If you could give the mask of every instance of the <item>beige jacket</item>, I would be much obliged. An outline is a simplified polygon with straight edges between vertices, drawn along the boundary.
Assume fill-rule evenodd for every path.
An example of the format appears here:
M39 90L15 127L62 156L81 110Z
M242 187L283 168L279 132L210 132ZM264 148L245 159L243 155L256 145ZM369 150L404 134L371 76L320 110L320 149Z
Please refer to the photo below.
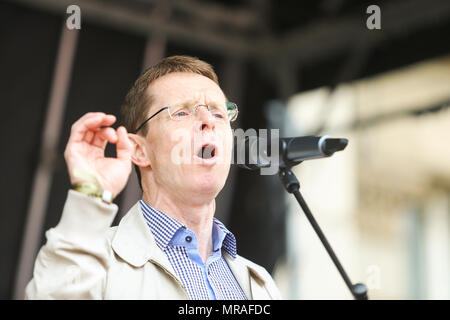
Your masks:
M189 299L164 252L158 247L150 230L146 223L138 203L132 207L116 228L110 226L118 210L118 205L105 203L70 189L59 224L46 232L47 242L41 249L36 260L32 279L27 286L25 292L25 299ZM280 293L268 272L263 268L239 256L234 259L224 251L224 257L237 280L249 299L280 299Z

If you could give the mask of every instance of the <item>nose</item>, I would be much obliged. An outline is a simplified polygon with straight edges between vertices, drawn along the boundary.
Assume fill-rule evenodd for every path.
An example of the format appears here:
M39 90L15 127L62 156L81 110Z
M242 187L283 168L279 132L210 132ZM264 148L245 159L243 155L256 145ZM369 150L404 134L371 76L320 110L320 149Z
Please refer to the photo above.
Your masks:
M213 116L206 106L200 106L197 111L197 116L200 122L200 131L209 129L211 130L215 128L215 120Z

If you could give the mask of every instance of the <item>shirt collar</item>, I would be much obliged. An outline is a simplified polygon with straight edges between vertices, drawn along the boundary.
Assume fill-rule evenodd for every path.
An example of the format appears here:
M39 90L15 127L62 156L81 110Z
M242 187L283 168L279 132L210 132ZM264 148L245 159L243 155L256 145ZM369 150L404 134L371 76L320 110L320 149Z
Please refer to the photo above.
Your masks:
M212 237L217 241L213 241L213 249L214 251L218 249L222 248L229 254L234 258L236 258L237 252L236 239L232 232L229 231L222 222L215 218L213 220L213 231L217 235Z
M185 227L181 223L158 210L153 208L144 201L140 199L140 203L144 217L153 235L158 246L164 251L175 234L179 229Z
M157 244L164 252L179 229L183 228L188 229L184 225L175 219L152 207L141 199L139 202L145 219L154 237ZM224 224L214 217L213 222L213 250L216 251L222 248L234 259L237 255L236 240L234 235L226 228Z

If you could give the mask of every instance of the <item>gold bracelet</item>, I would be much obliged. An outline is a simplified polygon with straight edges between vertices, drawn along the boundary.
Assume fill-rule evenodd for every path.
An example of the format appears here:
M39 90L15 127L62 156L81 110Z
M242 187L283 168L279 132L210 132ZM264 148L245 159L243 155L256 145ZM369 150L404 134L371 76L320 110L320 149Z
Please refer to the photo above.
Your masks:
M102 196L103 191L101 187L97 183L90 181L86 182L83 182L74 184L72 187L73 190L77 191L90 196L99 197L101 198Z
M113 199L111 192L103 189L96 178L92 175L81 169L75 168L74 171L74 176L78 178L84 179L85 181L78 183L72 185L72 189L76 191L93 197L97 197L101 199L107 203L111 203Z

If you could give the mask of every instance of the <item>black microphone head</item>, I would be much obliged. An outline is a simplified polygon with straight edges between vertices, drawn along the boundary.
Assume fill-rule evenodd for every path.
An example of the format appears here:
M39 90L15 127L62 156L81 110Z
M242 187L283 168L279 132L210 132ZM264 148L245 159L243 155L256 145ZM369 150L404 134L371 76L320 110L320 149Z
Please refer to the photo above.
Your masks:
M338 151L344 150L348 144L348 139L342 138L327 138L323 143L322 148L323 152L327 155L329 156Z
M246 136L234 137L234 149L233 163L245 169L256 170L263 168L269 168L272 166L293 166L298 164L305 160L316 159L330 156L334 153L345 149L348 143L348 139L342 138L331 138L328 136L304 136L300 137L276 138L280 144L274 144L271 142L254 135L252 136ZM275 156L274 152L279 152Z

